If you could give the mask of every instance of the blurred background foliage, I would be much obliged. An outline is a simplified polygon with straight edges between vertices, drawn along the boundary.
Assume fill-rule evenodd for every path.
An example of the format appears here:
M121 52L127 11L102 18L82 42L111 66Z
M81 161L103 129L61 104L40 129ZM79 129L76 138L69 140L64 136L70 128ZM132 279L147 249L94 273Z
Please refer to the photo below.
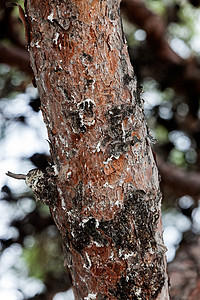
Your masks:
M129 48L130 57L141 88L141 96L144 100L145 114L153 135L157 139L157 143L152 146L156 155L159 169L162 176L161 186L163 193L163 221L165 242L168 248L168 261L172 261L181 243L189 244L197 239L200 231L200 124L199 120L200 76L200 0L183 1L157 0L135 1L123 0L122 7L123 25ZM1 214L0 229L1 268L0 275L0 298L5 299L68 299L65 294L60 294L60 298L57 293L65 291L70 287L70 280L66 271L63 266L61 242L58 232L48 212L48 208L35 202L31 191L26 188L23 182L19 182L6 178L5 173L8 169L17 173L24 173L35 167L43 169L48 165L48 142L40 110L40 100L36 89L32 84L32 77L23 26L19 18L18 7L9 5L11 1L2 0L0 6L0 141L1 179L0 210ZM24 1L14 1L22 5Z

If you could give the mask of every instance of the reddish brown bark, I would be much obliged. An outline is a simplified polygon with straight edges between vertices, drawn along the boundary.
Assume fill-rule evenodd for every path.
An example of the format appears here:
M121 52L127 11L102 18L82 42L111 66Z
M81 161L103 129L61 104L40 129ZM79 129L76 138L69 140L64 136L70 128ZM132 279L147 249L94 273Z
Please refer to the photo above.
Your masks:
M76 299L168 299L168 282L166 272L165 248L162 239L162 230L160 218L160 195L157 169L149 143L143 111L143 106L137 87L122 31L118 0L68 1L29 1L25 4L27 12L30 32L30 53L32 65L39 91L44 119L46 123L51 144L51 153L55 166L58 198L52 199L50 209L63 238L65 265L69 268Z

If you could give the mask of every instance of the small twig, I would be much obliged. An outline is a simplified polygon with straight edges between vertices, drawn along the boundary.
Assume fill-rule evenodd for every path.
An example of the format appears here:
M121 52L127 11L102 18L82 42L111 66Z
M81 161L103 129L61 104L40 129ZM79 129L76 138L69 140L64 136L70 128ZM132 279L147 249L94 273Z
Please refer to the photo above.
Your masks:
M7 176L17 179L21 180L19 179L25 180L26 179L26 175L22 174L16 174L9 171L6 173Z

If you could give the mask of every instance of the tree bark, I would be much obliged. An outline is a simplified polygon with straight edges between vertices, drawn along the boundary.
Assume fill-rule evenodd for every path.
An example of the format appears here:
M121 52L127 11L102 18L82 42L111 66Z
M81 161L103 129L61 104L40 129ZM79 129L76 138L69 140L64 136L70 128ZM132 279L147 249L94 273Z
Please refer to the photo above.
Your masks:
M54 164L58 196L51 200L50 210L63 239L65 263L71 274L75 299L168 299L168 278L166 272L165 248L163 245L160 208L161 198L157 168L152 153L143 112L143 105L129 58L125 39L123 35L118 0L77 0L55 1L26 0L25 4L30 34L30 58L41 100L41 107L48 132L51 148L51 154Z

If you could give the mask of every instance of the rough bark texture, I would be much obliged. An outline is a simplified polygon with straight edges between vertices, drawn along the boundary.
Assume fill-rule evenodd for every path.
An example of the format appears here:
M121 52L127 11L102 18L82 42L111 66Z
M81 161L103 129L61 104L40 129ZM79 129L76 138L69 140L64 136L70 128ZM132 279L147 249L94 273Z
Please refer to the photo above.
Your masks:
M58 196L57 202L51 200L50 210L63 238L65 262L70 271L76 299L168 299L168 282L166 272L165 249L163 245L160 215L160 205L161 199L157 169L149 143L142 104L131 64L128 56L127 47L122 31L118 0L83 0L49 1L29 0L25 3L30 33L30 57L41 99L41 107L51 143L51 154L55 165Z

